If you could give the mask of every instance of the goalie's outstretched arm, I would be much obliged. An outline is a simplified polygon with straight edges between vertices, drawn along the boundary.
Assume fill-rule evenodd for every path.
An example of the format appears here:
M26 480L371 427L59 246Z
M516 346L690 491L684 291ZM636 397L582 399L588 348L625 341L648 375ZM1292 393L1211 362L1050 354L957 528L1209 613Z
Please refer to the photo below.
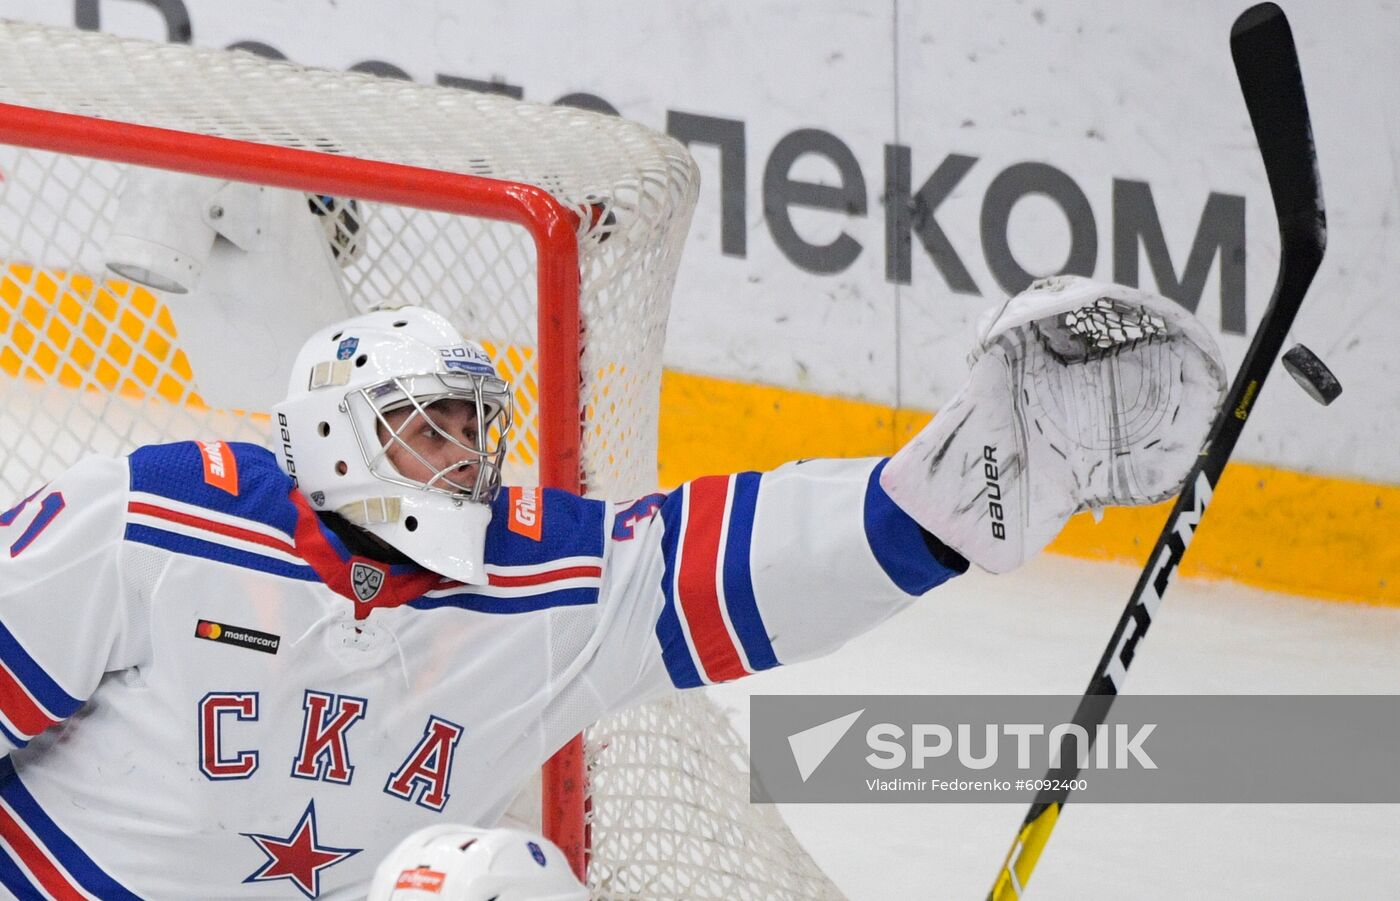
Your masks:
M1077 510L1158 501L1177 492L1200 448L1225 386L1220 354L1204 328L1181 306L1143 291L1066 276L1039 282L992 314L980 330L967 385L927 428L890 460L802 460L769 472L704 478L620 508L614 516L603 602L630 640L652 646L652 671L623 685L685 688L732 680L771 667L824 654L873 627L973 563L991 572L1006 572L1043 548Z
M878 482L885 459L811 460L789 463L775 470L699 478L665 495L655 495L615 508L602 596L605 630L612 645L596 657L610 669L641 652L643 673L614 673L626 703L665 688L690 688L732 680L773 667L825 654L884 620L926 592L967 569L967 561L932 538L891 501Z

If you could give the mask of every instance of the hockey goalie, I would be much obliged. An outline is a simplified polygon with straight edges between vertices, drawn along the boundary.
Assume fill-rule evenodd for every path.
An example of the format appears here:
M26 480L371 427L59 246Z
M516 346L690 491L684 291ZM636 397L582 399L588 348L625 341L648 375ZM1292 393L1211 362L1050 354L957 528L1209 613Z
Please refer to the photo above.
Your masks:
M1005 573L1042 549L1076 511L1154 502L1174 494L1199 451L1226 385L1219 353L1206 331L1180 306L1143 291L1066 276L1040 281L992 312L978 330L966 386L913 441L889 459L811 459L760 472L698 478L669 492L614 502L502 485L501 463L511 437L512 393L487 352L431 311L391 305L311 333L296 356L287 393L272 415L271 450L216 440L144 447L123 458L90 457L0 515L0 880L15 897L172 898L363 898L378 863L407 835L442 822L495 826L517 786L566 740L605 714L678 689L695 688L824 654L914 603L937 603L937 587L973 565Z

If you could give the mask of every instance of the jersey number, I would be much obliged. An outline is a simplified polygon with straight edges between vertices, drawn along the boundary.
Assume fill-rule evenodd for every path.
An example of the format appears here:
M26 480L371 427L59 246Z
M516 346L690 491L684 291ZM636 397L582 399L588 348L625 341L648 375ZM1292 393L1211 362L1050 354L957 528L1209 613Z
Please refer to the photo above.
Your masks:
M28 547L58 515L65 507L65 502L61 492L50 492L40 503L38 513L19 537L9 547L10 558L16 557ZM0 514L0 527L8 527L18 518L28 505L39 494L36 492L9 510Z
M655 493L638 499L616 513L611 535L614 541L631 541L635 536L635 527L637 523L650 518L659 510L666 496L660 493Z

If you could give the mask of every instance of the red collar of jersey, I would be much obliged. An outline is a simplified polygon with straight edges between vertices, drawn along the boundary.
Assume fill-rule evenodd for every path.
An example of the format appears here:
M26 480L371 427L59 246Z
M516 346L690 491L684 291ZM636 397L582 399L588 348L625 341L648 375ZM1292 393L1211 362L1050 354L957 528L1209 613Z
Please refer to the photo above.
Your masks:
M460 583L412 564L389 564L351 553L334 533L323 525L305 497L297 488L291 488L290 497L297 513L294 541L298 554L306 561L329 588L354 602L355 619L363 619L375 608L399 606L421 597L428 589L457 587Z

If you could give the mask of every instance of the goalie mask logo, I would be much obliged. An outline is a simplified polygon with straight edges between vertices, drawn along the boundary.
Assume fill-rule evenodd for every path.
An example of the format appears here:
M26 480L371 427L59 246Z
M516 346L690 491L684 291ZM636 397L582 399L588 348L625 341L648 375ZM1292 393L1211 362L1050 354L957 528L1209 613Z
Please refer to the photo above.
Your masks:
M351 568L351 579L353 591L358 600L365 603L372 601L378 594L383 586L385 577L384 571L367 563L355 562Z

